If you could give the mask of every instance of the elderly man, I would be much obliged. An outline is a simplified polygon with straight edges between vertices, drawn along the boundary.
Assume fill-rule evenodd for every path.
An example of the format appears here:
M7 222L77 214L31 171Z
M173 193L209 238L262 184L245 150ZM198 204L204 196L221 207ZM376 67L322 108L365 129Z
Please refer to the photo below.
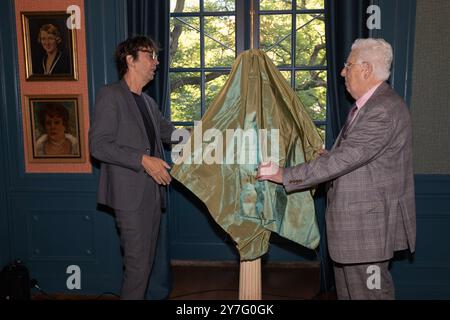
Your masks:
M356 101L331 151L322 153L320 157L308 163L288 168L280 168L274 163L264 164L259 167L258 179L271 181L282 184L288 192L312 187L322 182L329 181L326 218L327 234L330 256L334 262L334 267L337 295L339 299L395 299L395 293L393 281L388 269L394 251L408 249L414 253L416 231L414 189L412 162L412 133L410 115L405 103L385 81L389 78L393 54L391 46L382 39L358 39L354 43L349 57L341 73L344 78L347 90Z
M117 83L102 87L96 98L94 120L89 132L91 155L101 161L101 171L98 192L98 203L106 205L114 209L124 255L124 271L121 295L121 299L143 299L147 285L154 258L162 207L164 203L164 186L170 184L171 178L168 172L169 166L163 159L162 142L170 143L172 133L174 128L170 121L163 118L154 100L142 92L143 87L153 79L158 64L157 55L157 48L153 40L142 36L137 36L120 43L116 50L116 63L121 80Z

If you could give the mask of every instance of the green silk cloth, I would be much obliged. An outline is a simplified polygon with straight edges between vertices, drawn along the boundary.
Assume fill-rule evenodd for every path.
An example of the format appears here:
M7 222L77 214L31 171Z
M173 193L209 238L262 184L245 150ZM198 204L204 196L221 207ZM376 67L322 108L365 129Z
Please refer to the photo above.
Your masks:
M268 181L259 181L255 179L258 165L262 160L267 160L268 150L277 150L278 156L277 161L280 167L296 165L312 159L317 156L317 150L322 149L323 143L316 127L302 104L284 77L266 54L259 50L253 49L242 52L237 58L227 81L202 118L201 129L197 126L186 144L192 152L188 155L183 150L184 162L174 165L171 174L204 202L213 218L232 238L235 242L242 261L253 260L265 254L268 250L271 232L275 232L284 237L311 249L318 247L320 238L311 190L287 194L282 186ZM261 137L256 144L242 143L240 147L249 152L256 151L256 161L249 161L250 155L245 158L248 162L239 163L237 155L233 161L225 161L225 153L230 154L230 149L235 153L235 147L223 139L223 144L217 143L215 151L224 152L222 163L204 161L201 156L205 154L215 155L211 150L212 141L220 140L220 137L205 139L205 132L211 128L225 137L227 129L239 129L256 132L261 129L267 129L268 133L266 150L261 150ZM271 129L279 129L279 139L275 139ZM195 139L202 139L200 143L195 144Z

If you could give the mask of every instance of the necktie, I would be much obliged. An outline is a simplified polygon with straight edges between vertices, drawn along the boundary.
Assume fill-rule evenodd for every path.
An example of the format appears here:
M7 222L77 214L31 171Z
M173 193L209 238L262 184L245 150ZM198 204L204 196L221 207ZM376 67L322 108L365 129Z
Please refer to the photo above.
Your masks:
M358 109L356 105L357 104L354 104L347 117L346 122L343 128L342 128L340 137L338 143L338 147L340 144L341 140L346 138L346 133L356 113Z
M347 117L346 122L343 128L342 127L342 132L341 136L343 136L345 137L346 132L352 121L358 109L355 103L354 105L350 111Z

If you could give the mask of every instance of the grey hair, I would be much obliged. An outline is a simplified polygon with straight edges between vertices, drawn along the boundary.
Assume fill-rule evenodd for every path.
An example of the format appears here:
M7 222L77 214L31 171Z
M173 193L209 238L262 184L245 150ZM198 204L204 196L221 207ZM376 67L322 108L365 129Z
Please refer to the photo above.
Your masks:
M393 51L391 45L383 39L368 38L366 39L356 39L352 46L352 50L357 50L356 54L358 62L365 62L369 63L373 66L373 70L375 77L379 80L385 81L389 78L391 65L393 58Z

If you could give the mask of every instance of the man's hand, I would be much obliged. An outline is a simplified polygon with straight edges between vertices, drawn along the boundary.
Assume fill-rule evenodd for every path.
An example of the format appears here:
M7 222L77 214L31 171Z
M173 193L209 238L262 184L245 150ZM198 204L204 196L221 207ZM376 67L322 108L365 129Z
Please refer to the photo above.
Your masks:
M266 163L262 163L258 168L256 179L261 180L259 181L267 180L280 184L282 184L283 178L283 168L280 168L278 165L271 161L272 162Z
M317 151L317 154L320 156L327 154L329 152L325 149L321 149Z
M168 185L171 181L171 177L167 170L171 168L166 162L159 158L146 155L143 155L141 163L145 170L158 184L163 185Z

